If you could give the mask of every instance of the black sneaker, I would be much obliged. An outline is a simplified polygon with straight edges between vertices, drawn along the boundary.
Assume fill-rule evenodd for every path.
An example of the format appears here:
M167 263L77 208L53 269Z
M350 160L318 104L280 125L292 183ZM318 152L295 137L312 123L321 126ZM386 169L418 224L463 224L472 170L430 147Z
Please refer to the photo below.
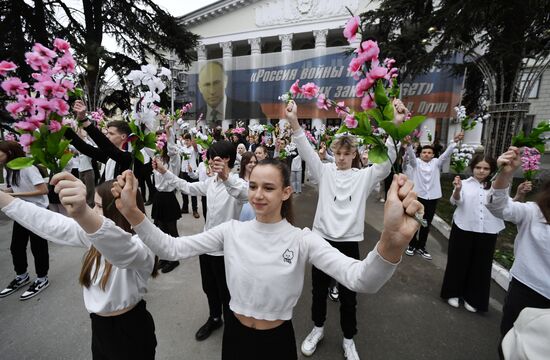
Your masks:
M336 286L329 288L329 291L328 296L330 300L337 302L339 298L339 294L338 287Z
M417 253L423 257L423 258L428 260L432 260L432 257L426 249L416 249L416 253Z
M27 291L26 291L20 296L20 300L26 300L31 298L35 296L49 286L49 282L48 279L47 279L43 281L39 281L37 278L30 286Z
M415 252L415 248L411 246L408 246L405 252L406 255L410 256L414 256Z
M197 341L202 341L206 339L210 336L213 331L219 328L223 325L223 320L222 322L221 318L216 321L211 317L210 316L204 325L200 327L195 336Z
M168 273L175 269L180 263L179 261L166 261L166 264L161 268L161 272L164 273Z
M30 282L30 278L28 274L27 274L25 278L21 279L16 278L10 282L10 284L4 289L0 292L0 298L5 297L13 293Z

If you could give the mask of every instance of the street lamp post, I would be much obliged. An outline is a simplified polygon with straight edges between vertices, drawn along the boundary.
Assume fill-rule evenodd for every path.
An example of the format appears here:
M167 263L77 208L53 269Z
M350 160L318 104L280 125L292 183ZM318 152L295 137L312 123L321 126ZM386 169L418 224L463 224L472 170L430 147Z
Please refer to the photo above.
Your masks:
M171 88L170 92L171 104L171 114L173 117L174 113L174 104L175 88L174 83L175 79L177 76L177 69L175 69L175 60L170 59L169 61L169 65L171 73L171 79L170 84Z

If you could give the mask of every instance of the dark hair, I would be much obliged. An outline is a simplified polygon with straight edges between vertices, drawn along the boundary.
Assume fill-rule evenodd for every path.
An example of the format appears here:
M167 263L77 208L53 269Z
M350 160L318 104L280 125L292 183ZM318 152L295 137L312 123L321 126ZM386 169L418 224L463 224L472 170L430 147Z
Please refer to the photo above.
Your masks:
M267 157L265 158L269 157L269 153L268 149L265 145L261 144L259 145L257 145L255 149L256 151L259 148L263 149L263 151L266 155Z
M20 144L14 141L0 141L0 151L4 152L7 156L6 163L14 159L21 157L25 157L26 155L23 149ZM6 172L6 182L9 188L13 185L18 185L20 176L20 170L13 170L5 166Z
M119 133L126 134L128 137L131 133L131 130L129 125L126 121L120 120L115 120L108 122L106 126L107 128L111 127L115 127Z
M244 152L241 156L240 169L239 173L239 177L243 179L245 178L246 171L246 167L250 162L250 160L254 157L255 159L255 154L247 151L248 152Z
M191 134L187 133L186 133L184 134L183 135L183 139L192 140L192 138Z
M290 171L286 163L277 159L272 159L266 158L266 159L259 161L254 168L255 169L259 166L272 166L280 172L283 184L283 188L291 186L290 179ZM288 199L283 201L281 208L281 216L286 219L289 223L294 224L294 217L292 203L292 193Z
M423 150L428 149L432 150L433 153L435 153L435 150L433 146L431 145L425 145L421 147L421 151L420 152Z
M547 179L541 186L539 193L536 195L535 200L536 204L538 205L546 220L546 224L550 224L550 179Z
M114 204L114 198L111 192L112 185L115 180L109 180L96 187L95 190L102 200L103 215L113 221L119 227L128 232L133 233L131 226L122 214L118 210ZM92 245L84 255L83 262L79 278L79 283L83 286L87 288L96 280L100 267L102 254ZM100 283L100 287L104 290L109 279L112 268L112 264L105 260L103 274ZM137 207L145 214L144 203L140 192L136 197ZM152 273L152 277L158 276L158 259L155 255L155 261ZM92 275L92 268L96 268Z
M490 189L491 185L491 181L490 180L492 176L492 174L496 171L497 167L497 163L495 159L488 155L480 154L476 154L472 159L469 165L470 169L473 174L473 171L477 164L483 161L487 162L488 163L490 168L490 172L485 179L483 179L482 183L484 183L484 188L486 189Z
M225 140L215 142L208 148L207 153L207 158L211 160L218 156L222 158L222 159L229 158L228 167L233 169L236 158L236 147L232 142Z

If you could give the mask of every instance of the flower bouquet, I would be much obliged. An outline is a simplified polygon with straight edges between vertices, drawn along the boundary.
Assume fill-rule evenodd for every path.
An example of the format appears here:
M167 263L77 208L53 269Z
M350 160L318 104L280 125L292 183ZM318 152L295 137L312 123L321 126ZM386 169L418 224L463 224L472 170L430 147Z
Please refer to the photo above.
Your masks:
M466 168L469 164L472 158L475 153L475 149L471 146L462 146L462 147L454 149L451 157L450 166L451 170L456 174L462 174Z
M52 50L39 43L35 44L30 52L25 53L26 63L35 71L32 75L34 82L30 85L17 77L8 77L2 82L1 86L8 96L12 97L15 101L8 103L6 109L14 119L18 120L14 126L20 134L19 143L30 156L12 160L6 165L12 169L22 169L36 164L40 164L46 167L52 175L63 170L73 155L69 150L70 141L63 138L68 123L63 117L69 114L69 97L82 96L82 90L75 87L75 61L72 56L69 43L61 39L54 39ZM0 76L5 76L11 71L15 70L17 65L3 60L0 64Z

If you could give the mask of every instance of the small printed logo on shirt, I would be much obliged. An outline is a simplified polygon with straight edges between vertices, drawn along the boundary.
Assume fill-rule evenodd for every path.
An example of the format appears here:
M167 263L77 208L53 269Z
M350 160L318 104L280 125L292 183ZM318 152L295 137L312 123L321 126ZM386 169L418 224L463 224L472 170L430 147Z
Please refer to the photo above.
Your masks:
M283 261L289 264L291 264L294 256L294 252L291 250L287 249L283 254Z

